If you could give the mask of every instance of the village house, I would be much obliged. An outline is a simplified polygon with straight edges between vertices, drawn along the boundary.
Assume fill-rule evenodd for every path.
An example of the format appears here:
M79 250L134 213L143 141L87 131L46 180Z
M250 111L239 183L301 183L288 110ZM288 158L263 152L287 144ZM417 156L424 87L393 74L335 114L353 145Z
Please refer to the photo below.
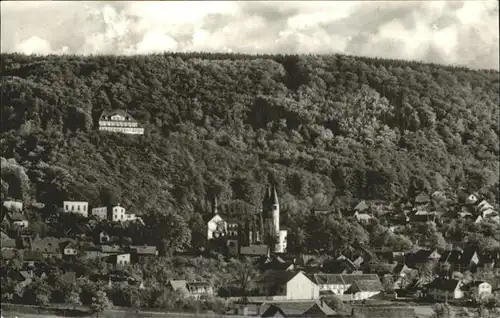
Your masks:
M372 217L369 206L367 205L365 201L361 201L354 207L352 215L358 222L363 223L367 223Z
M14 249L17 247L16 240L11 238L11 237L2 230L0 234L1 234L1 246L2 250L5 249Z
M92 214L101 220L107 220L115 222L121 222L137 220L139 218L133 213L127 213L124 207L121 207L119 203L115 206L103 207L92 208Z
M415 197L414 202L414 208L417 210L426 210L431 200L428 194L424 191L422 191Z
M128 247L128 250L131 256L131 261L135 263L145 259L152 258L158 256L158 251L156 246L147 246L149 245L139 246L132 245Z
M256 291L260 296L263 296L273 300L294 300L317 299L319 298L319 287L305 275L302 271L268 270L255 279Z
M168 286L168 287L186 297L197 299L202 299L211 297L215 294L213 288L207 281L198 281L176 280L170 280Z
M492 286L488 282L482 281L473 281L462 288L466 294L470 299L474 299L478 300L487 298L491 296L492 294Z
M361 300L368 299L372 297L381 293L384 289L379 279L370 279L366 280L358 280L354 281L350 287L344 292L344 295L350 295L352 300ZM345 296L343 300L346 300Z
M60 250L64 251L63 252L63 256L66 257L73 257L77 255L78 253L78 249L76 245L76 244L71 241L65 241L61 243L60 244Z
M63 204L63 209L65 213L76 213L81 215L86 218L88 217L88 202L80 201L64 201Z
M116 254L108 256L108 262L117 265L121 265L121 266L125 265L130 264L130 253L120 253Z
M411 252L406 254L404 261L407 266L411 268L415 268L420 265L423 265L429 263L437 262L441 259L441 254L439 254L437 250L433 249L418 249L417 251Z
M445 251L443 252L439 261L440 265L443 266L446 264L450 264L451 270L454 271L463 272L468 270L475 271L480 260L476 250L469 248L464 249L457 249Z
M12 211L22 211L23 209L23 203L19 201L8 200L3 202L3 205L7 210Z
M138 126L138 122L129 114L125 111L121 110L112 110L110 111L103 111L99 119L99 131L105 131L122 133L126 134L143 135L144 133L144 128Z
M270 254L265 256L260 257L258 261L259 269L264 272L264 271L269 270L293 270L294 268L294 264L292 260L292 262L283 260L280 256L274 254Z
M324 301L320 300L314 301L288 302L281 302L265 303L261 305L258 312L262 312L261 317L324 317L333 316L337 314L334 310L329 307Z
M367 280L365 281L375 280L381 282L376 274L327 274L319 273L311 275L312 281L319 287L320 293L325 294L329 294L329 292L333 292L334 295L343 295L351 286L355 282L359 280Z
M7 213L7 219L12 225L21 229L26 228L28 228L29 224L29 222L22 212L17 210L14 210L14 211Z
M464 297L464 291L462 290L463 284L461 281L454 279L435 278L431 283L424 286L424 290L426 295L431 298L435 301L449 301L461 299Z
M102 230L99 234L99 243L101 244L105 244L110 242L110 236L107 232L103 231Z

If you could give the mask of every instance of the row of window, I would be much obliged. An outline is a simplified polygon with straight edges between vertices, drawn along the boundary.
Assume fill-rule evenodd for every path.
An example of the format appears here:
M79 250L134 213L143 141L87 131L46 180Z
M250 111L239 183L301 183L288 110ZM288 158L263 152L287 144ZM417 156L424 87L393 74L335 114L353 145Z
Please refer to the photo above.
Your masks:
M77 205L77 209L76 209L77 211L81 211L81 207L84 212L87 211L87 207L88 206L84 205L83 206ZM75 211L75 206L76 205L71 205L71 210L69 209L69 205L66 205L65 208L66 211Z
M106 126L125 127L137 127L139 123L135 122L131 122L117 121L100 121L99 124L101 126Z
M142 128L131 128L113 127L99 127L99 130L104 131L119 132L137 134L142 134L144 133L144 129Z

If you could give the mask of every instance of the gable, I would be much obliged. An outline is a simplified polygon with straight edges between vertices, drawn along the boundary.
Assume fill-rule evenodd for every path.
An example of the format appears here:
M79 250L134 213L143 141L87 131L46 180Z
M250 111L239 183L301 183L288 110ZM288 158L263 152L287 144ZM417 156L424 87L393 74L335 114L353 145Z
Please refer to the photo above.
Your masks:
M220 215L218 214L215 215L210 219L208 223L214 223L216 224L220 222L224 221Z

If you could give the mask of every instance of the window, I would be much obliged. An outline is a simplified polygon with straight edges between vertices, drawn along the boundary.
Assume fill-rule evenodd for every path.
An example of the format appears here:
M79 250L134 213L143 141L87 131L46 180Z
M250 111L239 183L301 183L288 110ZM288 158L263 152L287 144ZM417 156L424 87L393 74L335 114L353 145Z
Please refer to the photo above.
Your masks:
M86 211L87 206L85 204L83 207L83 211Z
M80 205L78 205L77 208L78 211L80 211Z
M71 208L72 211L76 210L74 209L74 205L72 205Z
M69 206L67 204L65 207L65 210L69 210Z

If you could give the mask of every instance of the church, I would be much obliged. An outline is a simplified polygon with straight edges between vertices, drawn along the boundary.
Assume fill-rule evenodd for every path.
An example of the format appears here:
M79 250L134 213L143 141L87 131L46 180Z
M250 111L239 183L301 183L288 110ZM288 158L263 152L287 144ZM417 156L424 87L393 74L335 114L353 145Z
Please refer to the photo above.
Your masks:
M220 215L218 211L217 201L215 198L213 204L212 213L207 220L207 239L209 242L217 240L225 242L229 255L249 254L267 254L268 252L281 253L285 253L287 249L287 230L280 229L280 206L277 191L275 185L269 185L265 191L260 212L244 220L235 220L225 216Z

